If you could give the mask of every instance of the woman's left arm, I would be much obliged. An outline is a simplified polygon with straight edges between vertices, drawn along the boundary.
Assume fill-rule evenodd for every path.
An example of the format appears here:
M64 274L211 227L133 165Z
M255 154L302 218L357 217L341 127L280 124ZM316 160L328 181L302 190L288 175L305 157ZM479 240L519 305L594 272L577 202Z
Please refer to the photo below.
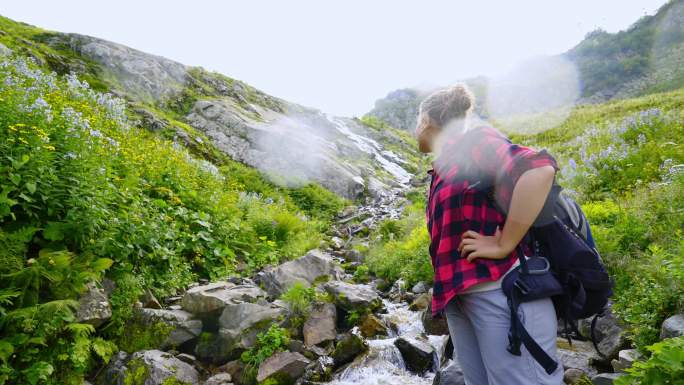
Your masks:
M503 230L497 229L493 236L485 236L471 230L464 233L459 248L461 255L466 256L469 262L477 258L502 259L512 252L525 235L541 211L552 186L556 170L553 166L548 165L531 169L524 172L517 181L512 193L509 211L504 226Z

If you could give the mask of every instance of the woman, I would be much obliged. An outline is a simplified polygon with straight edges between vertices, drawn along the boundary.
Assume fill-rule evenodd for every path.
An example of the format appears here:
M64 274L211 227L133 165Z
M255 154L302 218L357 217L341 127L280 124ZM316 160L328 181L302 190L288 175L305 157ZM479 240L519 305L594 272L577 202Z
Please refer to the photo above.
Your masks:
M475 98L463 84L431 94L421 103L416 131L421 152L435 152L427 210L427 220L431 241L429 249L435 273L432 304L433 315L445 313L458 360L468 385L562 384L562 365L549 376L524 347L521 356L512 355L507 351L510 316L506 298L501 289L501 282L506 273L516 266L521 255L530 255L530 246L524 236L539 213L551 188L557 168L555 160L545 152L513 144L497 130L484 125L470 127L468 117ZM556 316L551 299L547 298L521 304L520 316L531 335L550 356L555 359L557 326Z

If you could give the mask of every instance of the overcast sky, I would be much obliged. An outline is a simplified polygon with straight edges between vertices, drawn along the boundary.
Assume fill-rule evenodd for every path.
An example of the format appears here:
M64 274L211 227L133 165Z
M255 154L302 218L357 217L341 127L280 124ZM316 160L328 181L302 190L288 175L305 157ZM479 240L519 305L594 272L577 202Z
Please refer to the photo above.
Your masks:
M561 53L578 43L586 33L600 27L610 32L624 29L645 14L653 14L666 0L588 0L554 1L543 0L457 1L348 0L340 1L309 0L236 1L124 0L111 1L59 0L4 0L0 6L0 14L48 29L96 36L192 65L198 65L244 81L276 96L339 115L360 116L372 108L375 100L396 88L425 85L446 85L456 80L481 74L492 75L504 72L518 62L532 56Z

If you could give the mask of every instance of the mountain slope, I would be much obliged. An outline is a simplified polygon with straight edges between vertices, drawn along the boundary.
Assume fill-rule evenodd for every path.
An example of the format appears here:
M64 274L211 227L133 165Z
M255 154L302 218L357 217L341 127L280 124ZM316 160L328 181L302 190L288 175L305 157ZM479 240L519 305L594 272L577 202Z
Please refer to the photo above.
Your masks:
M354 120L330 116L319 111L272 97L242 82L199 68L186 66L165 58L144 53L118 44L87 36L44 31L3 18L0 22L0 42L20 53L34 57L38 63L61 73L74 72L91 83L95 89L114 92L128 101L131 111L141 125L200 152L207 158L212 158L212 150L217 149L233 159L254 167L291 186L298 186L310 181L319 183L334 192L347 198L357 198L369 193L374 196L386 194L394 187L406 186L412 175L404 169L407 157L415 156L417 151L409 144L400 147L400 153L393 153L382 146L386 136Z
M579 91L578 100L579 104L604 102L613 99L619 99L678 89L684 85L684 0L673 0L659 9L655 15L643 17L626 30L614 34L599 30L590 33L576 46L555 58L567 61L575 66L579 80ZM402 89L391 92L383 98L377 100L374 107L368 114L399 128L406 129L414 129L418 105L428 92L421 92L411 89ZM465 80L473 89L480 104L477 113L486 118L488 109L486 96L493 80L483 77L475 80ZM513 105L517 102L511 99Z

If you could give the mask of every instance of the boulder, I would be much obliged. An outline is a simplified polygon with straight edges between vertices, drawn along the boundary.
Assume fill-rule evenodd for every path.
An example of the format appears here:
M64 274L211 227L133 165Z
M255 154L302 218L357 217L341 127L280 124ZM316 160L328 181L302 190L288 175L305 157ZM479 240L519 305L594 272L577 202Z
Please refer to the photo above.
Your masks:
M448 335L449 333L448 325L445 317L441 315L436 318L432 317L431 303L429 303L427 309L421 313L421 321L424 328L426 334L433 335Z
M614 380L624 375L625 374L615 373L601 373L591 378L592 383L595 385L612 385L614 384Z
M338 306L347 311L352 311L362 309L368 309L373 310L382 307L382 302L377 292L368 285L360 284L352 284L340 281L333 281L325 284L324 289L335 298L335 302Z
M576 369L590 377L593 375L597 374L596 370L589 364L599 358L599 357L590 341L583 341L573 340L572 345L568 344L567 340L563 338L557 338L557 355L559 360L565 369Z
M372 314L365 314L359 322L359 330L363 337L368 338L373 338L377 336L388 336L388 328L379 318Z
M169 310L145 308L135 309L138 317L144 324L151 325L161 322L173 327L169 335L162 344L161 348L176 347L181 345L198 337L202 331L202 320L194 319L192 314L182 310Z
M291 383L303 375L310 361L300 353L285 351L276 353L260 364L256 379L261 382L269 378L274 378L280 383Z
M672 338L677 337L684 335L684 313L668 317L663 323L661 328L660 339Z
M258 299L266 296L265 292L257 286L248 284L243 285L239 285L226 281L219 281L217 282L196 286L188 290L183 297L181 303L183 310L196 314L218 313L224 309L227 304L235 304L243 302L256 302Z
M78 322L91 324L96 328L111 318L112 314L111 304L104 290L96 285L93 281L87 285L85 293L79 298L79 307L76 314Z
M350 333L343 336L337 343L331 356L334 362L335 367L337 368L350 362L353 361L356 356L367 351L368 349L368 345L362 338L355 334Z
M223 372L225 373L219 373L215 375L210 377L206 380L205 381L203 385L233 385L232 380L231 374Z
M193 385L199 384L199 374L192 366L176 358L171 354L157 350L148 350L134 353L126 363L123 369L114 384L119 385L123 385L131 383L143 383L146 385L160 385L169 383L170 379L174 379L179 382L186 384ZM142 380L140 376L142 372L144 376Z
M315 249L310 251L304 256L294 260L286 262L276 267L267 268L257 276L257 280L266 290L271 297L278 297L286 291L297 282L304 283L311 286L315 281L330 278L338 279L343 273L341 269L334 261L332 256L319 250Z
M416 311L421 311L427 309L431 302L432 296L428 293L422 293L410 304L409 309L409 310Z
M583 371L576 368L569 368L565 370L563 378L564 383L568 385L577 385L581 384L581 381L588 375Z
M429 285L422 281L417 283L412 287L411 291L415 294L420 294L427 293L429 289Z
M433 385L465 385L465 381L463 373L461 368L457 361L450 361L448 365L442 369L438 371L435 376L433 381Z
M313 383L327 382L331 380L334 368L334 360L328 356L322 356L317 359L308 365L303 375L298 383L306 384Z
M328 341L334 341L337 334L336 330L337 314L335 305L328 303L323 303L315 306L308 316L306 321L303 326L304 343L308 346L313 346Z
M417 338L403 337L398 337L394 343L401 353L406 365L408 369L419 374L423 374L434 367L436 359L436 353L433 347L428 343Z
M244 364L240 359L231 361L217 368L218 371L227 373L231 376L233 383L240 384L244 369Z
M286 309L282 307L267 303L263 304L245 302L236 304L227 304L222 314L219 319L219 331L222 341L230 350L241 349L246 349L254 345L258 332L266 330L275 322L281 322L287 313Z
M621 350L618 354L618 358L613 360L612 360L611 364L615 372L622 372L626 369L631 367L635 361L637 361L642 358L640 353L635 349L629 349L625 350Z
M629 343L626 330L620 325L619 321L612 312L608 312L605 316L599 317L596 323L595 332L596 341L599 349L605 357L596 360L609 365L611 360L617 358L618 352L627 347ZM591 339L591 324L592 318L579 321L579 330L581 335L587 339Z

